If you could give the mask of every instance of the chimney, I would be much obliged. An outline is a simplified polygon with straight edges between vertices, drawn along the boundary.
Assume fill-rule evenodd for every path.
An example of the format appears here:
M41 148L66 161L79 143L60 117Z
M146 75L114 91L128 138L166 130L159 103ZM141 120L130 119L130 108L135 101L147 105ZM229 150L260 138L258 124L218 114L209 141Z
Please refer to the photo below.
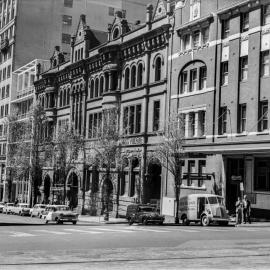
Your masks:
M148 26L148 30L151 30L151 23L153 12L153 6L150 4L148 4L146 10L147 8L146 17L146 23Z

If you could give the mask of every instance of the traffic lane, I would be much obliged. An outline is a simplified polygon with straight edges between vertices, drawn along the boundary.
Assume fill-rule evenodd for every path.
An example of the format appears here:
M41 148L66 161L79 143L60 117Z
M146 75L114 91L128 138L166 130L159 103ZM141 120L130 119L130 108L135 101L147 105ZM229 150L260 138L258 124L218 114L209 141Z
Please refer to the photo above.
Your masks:
M37 249L47 251L60 250L64 248L68 250L79 249L83 246L88 249L101 248L131 248L140 246L145 247L173 247L188 241L199 240L204 241L214 239L218 240L255 239L266 239L270 240L270 228L261 229L232 227L227 228L207 227L186 227L182 226L176 227L138 226L116 225L74 225L66 224L62 225L53 224L41 226L0 226L0 232L1 242L0 251L13 251L14 249L23 251L26 247L33 250ZM127 233L128 230L133 232ZM16 232L19 233L16 237Z

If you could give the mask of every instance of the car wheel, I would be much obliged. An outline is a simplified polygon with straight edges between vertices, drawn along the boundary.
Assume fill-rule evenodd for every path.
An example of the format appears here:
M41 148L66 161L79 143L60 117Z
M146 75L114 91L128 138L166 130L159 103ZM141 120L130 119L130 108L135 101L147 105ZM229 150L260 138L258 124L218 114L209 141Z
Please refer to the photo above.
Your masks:
M131 225L134 223L133 219L129 218L128 220L128 224Z
M191 223L190 222L185 215L182 219L182 224L186 226L187 226Z
M144 224L142 225L147 225L148 223L147 219L145 219L147 218L143 219L142 223Z
M72 222L74 226L75 225L77 224L77 221L74 221Z
M159 224L157 225L163 225L163 221L161 221L157 223Z
M48 224L48 220L47 221L46 219L45 224Z
M210 221L208 217L206 216L208 215L203 215L201 218L201 225L204 226L208 226L210 223Z

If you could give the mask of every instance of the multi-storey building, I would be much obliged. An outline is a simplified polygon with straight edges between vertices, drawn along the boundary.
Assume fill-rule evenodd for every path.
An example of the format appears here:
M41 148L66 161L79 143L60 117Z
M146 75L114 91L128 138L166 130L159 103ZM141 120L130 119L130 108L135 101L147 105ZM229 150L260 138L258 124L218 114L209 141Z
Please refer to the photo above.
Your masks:
M55 46L61 46L65 58L69 59L71 36L75 31L81 13L87 14L89 18L89 25L101 36L107 28L108 24L112 19L116 11L121 11L132 21L139 20L144 17L142 10L144 10L147 3L143 0L134 0L130 1L122 0L109 1L105 0L98 1L84 0L15 0L0 0L0 67L0 163L1 171L0 175L5 179L6 153L6 135L5 118L10 112L10 91L13 89L11 75L13 71L18 69L36 58L45 59L51 54L50 50ZM1 133L1 126L3 131Z
M171 47L172 53L169 58L172 69L172 75L170 88L171 104L170 111L176 111L184 116L185 124L186 150L188 157L183 164L184 175L182 185L182 194L204 192L219 193L225 197L227 206L231 213L235 211L235 202L241 191L246 193L251 201L254 216L270 217L270 178L269 169L270 163L269 118L268 109L270 76L269 78L270 20L270 0L252 1L238 1L234 0L214 1L188 0L178 2L174 13L175 27ZM164 211L171 211L170 203L174 194L172 189L163 188L169 192L164 193ZM202 181L204 177L199 177L204 173L212 175L211 180Z
M97 140L95 130L102 117L102 111L112 108L118 108L119 115L120 129L125 131L122 152L123 159L121 172L112 173L110 196L112 201L114 214L124 215L127 205L141 200L142 196L144 201L159 203L161 195L161 166L147 162L147 157L153 150L158 142L156 132L164 129L165 118L167 107L167 75L168 41L170 29L169 19L170 1L159 1L156 8L151 5L147 6L146 15L146 23L141 25L128 23L123 17L121 12L116 13L115 19L108 29L107 43L101 44L96 34L86 25L86 18L82 14L76 33L71 44L71 61L64 63L59 63L59 51L54 52L51 69L42 74L42 78L35 83L37 97L44 106L51 121L48 130L56 130L64 124L71 123L85 138L86 144L85 151L87 156L92 144ZM85 209L93 212L102 210L103 206L104 184L104 172L102 168L97 170L85 161L79 161L70 170L66 180L67 191L68 201L77 202L72 206L81 208L82 204L83 191L85 191ZM58 195L62 192L58 187L54 188L54 173L53 168L46 168L43 173L43 186L39 189L44 190L44 200L56 200Z

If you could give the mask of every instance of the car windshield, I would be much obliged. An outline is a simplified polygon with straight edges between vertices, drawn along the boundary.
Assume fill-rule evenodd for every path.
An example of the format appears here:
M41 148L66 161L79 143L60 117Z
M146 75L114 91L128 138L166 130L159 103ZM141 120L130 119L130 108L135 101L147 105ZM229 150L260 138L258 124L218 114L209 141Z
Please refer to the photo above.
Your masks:
M153 208L149 207L140 207L140 211L147 212L152 212L153 210Z
M208 197L209 204L218 204L218 202L217 197Z
M28 205L26 204L21 204L20 207L28 207Z
M60 206L56 207L56 210L59 211L68 211L69 209L69 207L67 206Z

